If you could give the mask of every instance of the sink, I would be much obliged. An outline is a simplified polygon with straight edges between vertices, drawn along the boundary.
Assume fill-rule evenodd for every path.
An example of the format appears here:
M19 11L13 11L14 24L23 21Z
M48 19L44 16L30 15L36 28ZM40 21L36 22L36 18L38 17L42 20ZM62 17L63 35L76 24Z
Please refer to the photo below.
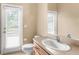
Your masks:
M46 39L42 40L42 43L46 48L53 49L53 50L65 52L70 50L72 48L67 44L65 44L57 41L57 40L46 38L48 39L44 38Z

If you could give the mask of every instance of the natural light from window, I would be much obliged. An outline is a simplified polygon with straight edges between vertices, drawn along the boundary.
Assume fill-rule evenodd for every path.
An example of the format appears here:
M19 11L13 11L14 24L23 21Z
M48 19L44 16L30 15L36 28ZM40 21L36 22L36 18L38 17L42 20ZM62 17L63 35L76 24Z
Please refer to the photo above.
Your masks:
M48 14L48 33L51 34L56 34L57 33L56 30L57 27L56 26L57 22L56 24L57 18L57 12L55 11L49 11Z

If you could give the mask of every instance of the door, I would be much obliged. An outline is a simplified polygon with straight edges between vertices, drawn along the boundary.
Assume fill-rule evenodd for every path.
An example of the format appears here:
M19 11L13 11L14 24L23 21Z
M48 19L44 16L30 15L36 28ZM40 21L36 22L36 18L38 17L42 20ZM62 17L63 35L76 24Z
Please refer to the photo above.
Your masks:
M7 53L14 52L15 51L19 51L21 49L22 41L22 8L19 6L7 4L2 4L2 21L1 19L2 23L1 21L2 25L2 52L1 50L2 54Z

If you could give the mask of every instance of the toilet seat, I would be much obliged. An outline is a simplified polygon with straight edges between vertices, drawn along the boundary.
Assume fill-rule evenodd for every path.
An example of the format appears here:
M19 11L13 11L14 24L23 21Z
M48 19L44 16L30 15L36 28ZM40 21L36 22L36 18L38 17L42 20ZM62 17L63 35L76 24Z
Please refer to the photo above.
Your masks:
M22 51L27 54L31 54L33 51L33 44L31 43L27 44L24 44L22 47Z

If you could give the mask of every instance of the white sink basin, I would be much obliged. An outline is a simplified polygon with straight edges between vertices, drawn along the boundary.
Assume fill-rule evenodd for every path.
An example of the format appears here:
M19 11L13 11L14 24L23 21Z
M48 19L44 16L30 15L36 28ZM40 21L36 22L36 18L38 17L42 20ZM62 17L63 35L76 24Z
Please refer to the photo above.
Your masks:
M57 42L59 41L52 39L47 39L49 38L42 40L42 44L46 47L50 49L52 49L58 51L65 51L63 52L68 51L72 48L68 45L63 43Z

